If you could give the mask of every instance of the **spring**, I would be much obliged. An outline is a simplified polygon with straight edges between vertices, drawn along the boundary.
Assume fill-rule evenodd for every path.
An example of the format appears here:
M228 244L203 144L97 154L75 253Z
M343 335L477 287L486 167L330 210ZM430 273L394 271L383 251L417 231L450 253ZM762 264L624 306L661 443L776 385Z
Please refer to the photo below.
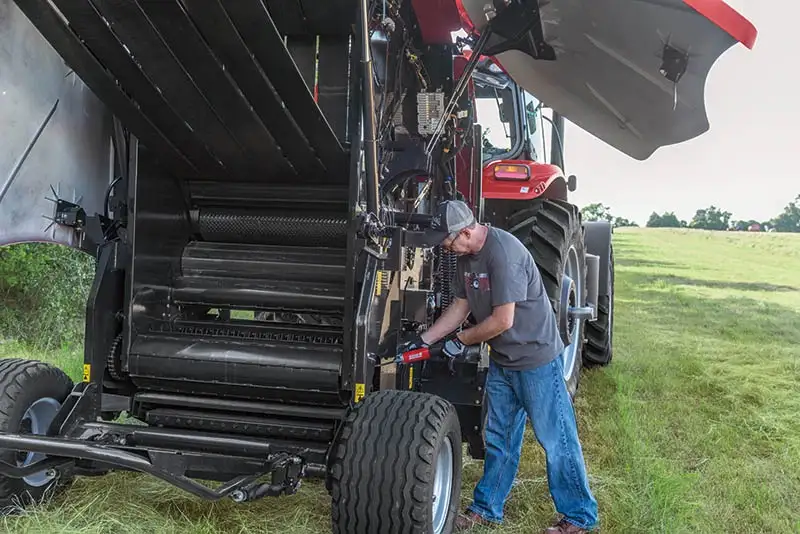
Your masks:
M457 258L454 253L442 251L441 253L439 267L440 274L441 306L442 311L446 310L452 302L453 298L453 294L452 285L456 271L457 265Z

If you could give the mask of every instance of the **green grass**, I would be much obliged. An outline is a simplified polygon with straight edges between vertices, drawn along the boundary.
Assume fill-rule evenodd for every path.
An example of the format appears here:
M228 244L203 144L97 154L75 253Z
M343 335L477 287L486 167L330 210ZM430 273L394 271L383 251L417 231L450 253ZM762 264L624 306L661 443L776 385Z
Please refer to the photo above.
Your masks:
M800 533L800 235L721 233L648 229L619 231L616 235L617 273L615 356L611 366L584 373L576 406L591 483L600 504L602 533ZM240 506L230 502L204 503L148 477L125 473L94 479L79 479L65 496L22 517L0 520L0 530L13 533L169 532L174 533L305 533L326 532L329 502L320 482L306 482L299 495ZM547 524L554 513L547 489L542 453L529 434L516 487L507 506L508 523L499 533L534 533ZM54 361L76 378L80 376L79 354L33 355ZM466 504L481 470L480 462L466 461L463 497ZM15 354L19 347L0 344L0 357Z

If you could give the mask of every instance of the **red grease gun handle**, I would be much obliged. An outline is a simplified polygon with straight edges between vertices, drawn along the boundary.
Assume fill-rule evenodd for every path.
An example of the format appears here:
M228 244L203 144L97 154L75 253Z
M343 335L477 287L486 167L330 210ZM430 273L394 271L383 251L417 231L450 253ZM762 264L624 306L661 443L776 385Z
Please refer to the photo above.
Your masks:
M412 364L417 362L429 360L433 358L444 358L440 345L435 345L430 347L424 347L405 352L396 359L396 363ZM481 360L481 345L466 346L464 354L458 359L467 362L473 363Z
M427 360L431 359L431 351L429 347L424 347L416 349L401 354L399 358L396 359L396 363L400 363L409 364Z

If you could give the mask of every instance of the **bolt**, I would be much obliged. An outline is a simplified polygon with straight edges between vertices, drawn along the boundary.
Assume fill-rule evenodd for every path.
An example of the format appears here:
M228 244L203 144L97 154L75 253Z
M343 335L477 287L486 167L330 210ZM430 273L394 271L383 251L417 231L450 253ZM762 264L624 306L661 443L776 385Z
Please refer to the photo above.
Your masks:
M245 493L241 490L235 490L231 495L231 499L235 502L240 503L245 501L246 497Z
M46 477L50 478L54 478L57 476L57 472L56 470L51 468L51 469L46 470L45 475Z

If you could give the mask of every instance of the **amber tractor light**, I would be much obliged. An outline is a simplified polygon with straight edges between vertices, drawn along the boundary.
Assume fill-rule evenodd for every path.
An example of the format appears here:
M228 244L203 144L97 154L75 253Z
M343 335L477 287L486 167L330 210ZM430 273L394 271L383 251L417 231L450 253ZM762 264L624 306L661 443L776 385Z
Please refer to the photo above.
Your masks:
M530 177L530 169L524 165L495 165L493 174L495 179L502 180L528 180Z

